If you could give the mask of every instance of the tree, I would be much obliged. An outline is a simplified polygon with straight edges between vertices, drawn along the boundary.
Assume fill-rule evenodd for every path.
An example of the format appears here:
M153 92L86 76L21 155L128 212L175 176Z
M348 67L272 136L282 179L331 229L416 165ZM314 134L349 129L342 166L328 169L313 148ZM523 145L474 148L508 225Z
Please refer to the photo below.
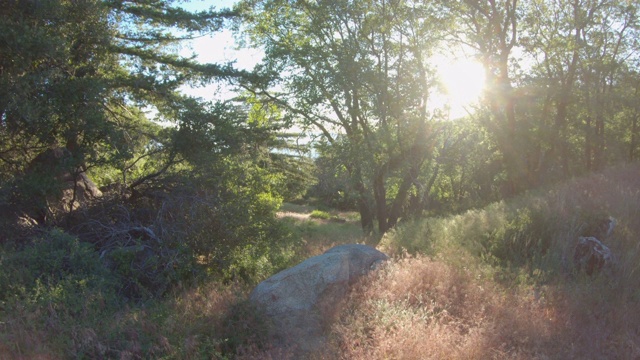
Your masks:
M381 234L396 224L405 209L410 190L416 186L417 177L431 151L436 114L429 110L429 95L435 83L428 59L438 42L445 17L435 5L403 0L316 1L259 0L242 2L240 7L244 12L246 28L253 43L265 49L264 73L273 75L272 86L249 84L245 85L262 98L275 103L305 127L313 127L329 144L343 147L341 162L349 176L351 188L355 190L363 229L370 235L374 230L374 219ZM392 183L398 186L391 197L389 191Z
M123 184L132 189L185 160L184 154L190 149L178 141L180 132L194 129L189 117L200 104L179 94L176 89L183 84L208 81L242 75L230 67L216 64L199 64L192 60L175 55L173 46L184 38L218 30L225 19L234 16L230 11L190 13L172 5L172 1L124 0L99 1L35 0L20 1L4 0L0 12L0 175L5 185L11 182L19 184L13 194L23 203L36 199L38 209L46 208L49 196L59 197L63 178L75 179L96 166L114 166L120 169ZM174 129L162 128L150 122L140 109L154 108L161 118L177 125ZM51 166L41 167L33 161L52 151L55 156L44 156L56 163ZM133 168L152 158L157 164L141 173L134 173ZM199 122L196 126L207 127L213 123ZM176 35L178 28L187 34L181 37ZM73 198L68 208L73 210Z
M512 0L479 1L465 0L444 3L455 15L458 24L452 31L454 41L475 49L475 54L484 64L488 81L484 104L487 112L476 114L497 144L507 178L508 190L504 195L511 195L546 182L561 180L580 172L600 169L608 162L621 157L607 154L607 148L619 142L614 135L608 137L606 129L616 127L619 111L627 106L620 101L624 86L621 76L625 69L633 68L634 47L637 29L637 6L626 1L597 1L585 0L520 2Z
M526 186L525 159L526 154L521 147L515 146L523 140L523 134L520 130L522 119L519 119L516 111L517 93L514 88L515 84L513 64L513 51L518 46L520 7L517 0L492 0L488 1L465 0L444 3L454 13L458 21L458 27L453 29L453 41L464 44L475 50L485 69L487 88L485 102L489 111L484 117L485 126L494 136L502 156L503 167L507 174L506 195L512 195L520 191Z
M606 142L605 130L607 122L613 122L617 112L624 107L616 94L625 86L617 74L631 64L627 60L632 58L634 33L637 29L637 8L625 1L577 1L551 2L535 1L529 3L525 19L526 27L523 40L523 49L535 61L530 75L546 88L544 111L540 113L541 123L546 118L552 118L553 122L546 125L550 141L546 144L544 171L551 173L558 170L566 177L577 172L599 170L606 164L605 156ZM573 163L581 166L571 168Z

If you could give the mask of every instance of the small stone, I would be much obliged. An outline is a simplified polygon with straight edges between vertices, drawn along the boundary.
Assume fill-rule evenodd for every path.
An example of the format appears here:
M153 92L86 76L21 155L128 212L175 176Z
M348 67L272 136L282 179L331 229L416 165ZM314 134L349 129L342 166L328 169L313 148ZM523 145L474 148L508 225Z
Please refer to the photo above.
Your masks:
M594 237L580 237L576 245L573 258L574 264L579 271L584 270L587 275L591 275L595 272L602 270L604 268L610 268L614 262L614 257L610 249L596 238Z

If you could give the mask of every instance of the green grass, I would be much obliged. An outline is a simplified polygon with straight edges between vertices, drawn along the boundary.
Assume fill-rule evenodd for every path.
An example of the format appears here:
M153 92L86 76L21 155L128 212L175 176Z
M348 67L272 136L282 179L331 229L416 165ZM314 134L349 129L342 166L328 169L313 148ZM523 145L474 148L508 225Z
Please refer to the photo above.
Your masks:
M313 210L310 215L311 218L316 219L321 219L328 220L332 217L330 213L325 211L317 210Z
M297 239L300 245L296 250L297 255L296 257L297 261L301 261L311 256L317 255L336 245L354 243L364 243L363 233L359 223L359 215L354 212L341 212L335 211L327 212L316 210L309 211L303 207L297 207L298 212L292 212L296 207L284 206L281 211L286 209L290 211L284 213L281 220L285 223L292 233L293 238ZM319 217L312 214L324 214Z
M294 213L307 214L312 212L315 208L309 205L299 204L287 203L283 203L280 208L281 213L282 212L290 212Z

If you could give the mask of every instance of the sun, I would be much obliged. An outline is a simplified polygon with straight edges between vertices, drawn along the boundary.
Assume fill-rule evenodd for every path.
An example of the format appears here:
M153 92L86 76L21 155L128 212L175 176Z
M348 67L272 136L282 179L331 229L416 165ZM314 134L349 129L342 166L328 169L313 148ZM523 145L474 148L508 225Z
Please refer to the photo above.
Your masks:
M444 59L437 64L437 74L444 93L444 102L448 105L450 118L454 119L462 117L473 111L473 107L479 100L485 88L485 75L483 66L478 62L471 59L457 58L459 59Z

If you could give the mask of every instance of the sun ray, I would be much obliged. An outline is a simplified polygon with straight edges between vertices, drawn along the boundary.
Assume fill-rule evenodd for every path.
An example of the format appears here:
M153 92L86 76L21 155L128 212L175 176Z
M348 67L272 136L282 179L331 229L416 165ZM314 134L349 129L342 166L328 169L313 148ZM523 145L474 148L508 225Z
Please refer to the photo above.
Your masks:
M438 77L443 89L445 99L444 101L448 106L451 119L459 118L466 115L473 110L473 106L479 101L485 87L485 76L483 66L479 63L471 59L461 58L455 59L447 59L439 60L437 65L438 71Z

